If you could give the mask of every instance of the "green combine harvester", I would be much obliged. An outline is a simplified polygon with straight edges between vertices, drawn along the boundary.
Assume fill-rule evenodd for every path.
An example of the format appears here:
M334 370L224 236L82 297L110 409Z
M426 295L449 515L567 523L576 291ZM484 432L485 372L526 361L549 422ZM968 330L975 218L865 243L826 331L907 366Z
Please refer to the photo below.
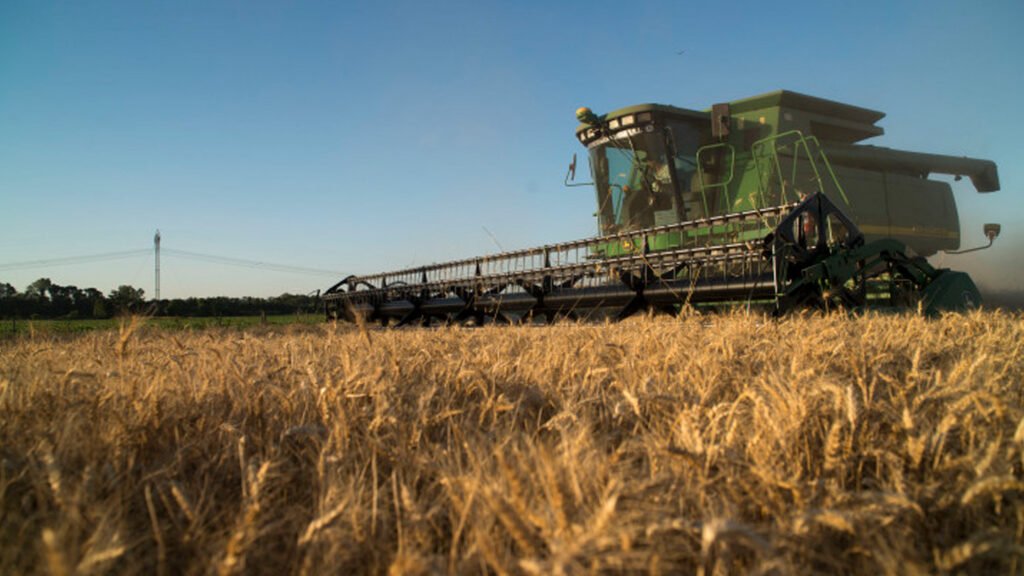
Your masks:
M999 190L998 170L992 161L894 150L859 143L884 132L877 124L885 113L787 91L778 91L697 111L656 104L633 105L601 116L581 107L576 138L588 149L592 184L575 183L576 156L565 179L568 186L595 186L599 235L591 238L372 275L346 277L323 294L329 318L426 325L432 322L506 322L601 317L624 318L641 311L677 313L685 306L758 305L782 313L795 308L908 308L932 314L945 310L961 310L980 305L980 294L968 274L933 267L924 259L939 252L953 253L960 248L959 216L950 184L927 178L932 173L969 177L979 193ZM999 232L999 224L984 225L989 247Z

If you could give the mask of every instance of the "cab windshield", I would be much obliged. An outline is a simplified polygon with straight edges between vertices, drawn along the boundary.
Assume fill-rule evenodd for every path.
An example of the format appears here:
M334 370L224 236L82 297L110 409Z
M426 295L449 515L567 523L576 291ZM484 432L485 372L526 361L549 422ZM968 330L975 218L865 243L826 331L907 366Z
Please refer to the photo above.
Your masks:
M591 145L589 153L597 195L600 234L605 235L674 223L686 219L688 209L686 199L693 176L696 172L695 156L698 145L696 133L682 125L659 130L652 125L642 130L638 128L620 132L599 144ZM670 165L670 150L675 151Z

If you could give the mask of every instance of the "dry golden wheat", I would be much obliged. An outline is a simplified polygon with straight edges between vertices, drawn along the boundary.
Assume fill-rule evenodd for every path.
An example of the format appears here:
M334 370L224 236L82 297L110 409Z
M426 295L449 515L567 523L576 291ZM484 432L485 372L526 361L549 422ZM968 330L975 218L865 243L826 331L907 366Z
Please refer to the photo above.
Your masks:
M777 320L745 314L633 320L616 324L387 330L333 325L169 333L132 321L118 331L57 340L37 335L0 345L0 561L4 573L390 573L394 574L765 573L1020 572L1024 541L1024 317L994 311L931 319L914 316L793 316Z

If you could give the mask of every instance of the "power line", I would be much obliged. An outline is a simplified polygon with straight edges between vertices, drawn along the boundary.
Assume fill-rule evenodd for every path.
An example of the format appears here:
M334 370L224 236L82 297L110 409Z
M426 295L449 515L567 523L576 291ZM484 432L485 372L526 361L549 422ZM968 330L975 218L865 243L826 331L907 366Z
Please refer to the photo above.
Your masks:
M167 255L212 263L282 272L324 276L337 277L343 274L337 271L280 264L207 254L193 252L163 247L162 252Z
M80 264L136 257L149 255L152 251L149 249L136 250L115 252L50 259L35 260L0 264L0 271L29 269Z
M297 266L208 254L179 250L161 246L161 253L175 257L232 266L280 272L330 277L338 277L344 274L337 271ZM49 259L44 259L0 264L0 271L9 271L90 263L143 256L148 256L154 253L152 248L136 250L115 252Z

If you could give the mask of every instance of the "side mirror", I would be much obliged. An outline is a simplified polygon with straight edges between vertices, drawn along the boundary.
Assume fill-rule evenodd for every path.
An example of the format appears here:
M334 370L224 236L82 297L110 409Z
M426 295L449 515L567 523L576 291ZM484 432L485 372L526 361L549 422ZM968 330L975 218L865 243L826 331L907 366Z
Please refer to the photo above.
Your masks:
M978 251L986 249L992 246L996 237L1001 233L1001 225L997 223L987 223L983 225L983 231L988 241L988 245L969 249L956 251L946 251L945 254L964 254Z
M577 155L574 153L565 178L564 183L565 187L589 186L593 184L592 182L584 183L573 183L575 177L577 161Z
M1001 231L1001 225L997 223L987 223L983 225L983 230L986 237L991 241L998 237Z

